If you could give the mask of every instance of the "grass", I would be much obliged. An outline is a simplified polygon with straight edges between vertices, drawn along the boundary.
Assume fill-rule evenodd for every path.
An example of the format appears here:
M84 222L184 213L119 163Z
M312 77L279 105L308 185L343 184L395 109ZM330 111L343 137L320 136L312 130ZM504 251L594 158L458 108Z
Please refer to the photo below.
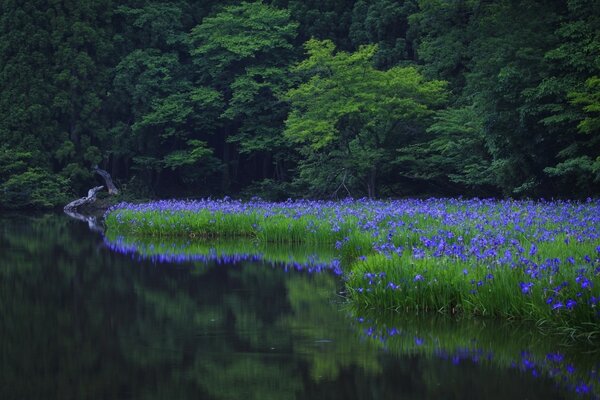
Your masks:
M302 243L328 247L343 264L349 298L358 308L412 312L434 311L449 314L463 314L512 319L532 320L542 326L577 338L598 339L600 330L600 202L555 202L431 199L427 200L317 202L305 201L278 203L201 200L197 202L161 202L139 205L121 204L108 211L105 218L108 234L130 237L247 238L263 243L287 244Z

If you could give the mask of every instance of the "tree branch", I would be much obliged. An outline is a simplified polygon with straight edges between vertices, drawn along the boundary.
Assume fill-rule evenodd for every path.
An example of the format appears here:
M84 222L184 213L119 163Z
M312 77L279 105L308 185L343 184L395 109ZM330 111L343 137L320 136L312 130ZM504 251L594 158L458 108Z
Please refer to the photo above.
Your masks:
M114 184L110 175L107 171L101 169L96 165L95 165L92 170L103 178L106 186L110 195L115 195L119 194L119 191Z
M73 201L65 206L64 209L65 212L74 211L78 207L85 204L89 204L95 202L96 198L96 193L104 188L104 186L98 186L89 190L87 196L81 198Z

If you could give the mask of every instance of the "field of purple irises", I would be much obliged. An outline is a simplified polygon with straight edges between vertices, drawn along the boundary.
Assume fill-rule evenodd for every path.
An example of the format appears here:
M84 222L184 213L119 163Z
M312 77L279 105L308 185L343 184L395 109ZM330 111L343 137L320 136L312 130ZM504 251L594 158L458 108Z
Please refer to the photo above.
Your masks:
M120 204L108 210L105 219L108 230L126 236L247 237L266 242L327 244L335 251L344 271L349 299L359 308L392 309L414 313L432 311L447 313L533 320L543 328L558 330L567 335L593 339L600 337L600 200L590 200L586 202L442 199L377 201L371 200L263 202L259 200L246 202L226 200L163 201L141 204Z

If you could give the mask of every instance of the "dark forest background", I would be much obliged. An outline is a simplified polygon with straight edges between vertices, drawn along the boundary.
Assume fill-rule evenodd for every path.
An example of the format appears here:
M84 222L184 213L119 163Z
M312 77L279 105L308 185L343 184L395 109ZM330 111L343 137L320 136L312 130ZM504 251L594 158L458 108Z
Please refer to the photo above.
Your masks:
M110 172L124 192L133 197L261 196L265 198L312 197L494 196L582 198L600 193L600 2L592 0L545 1L421 0L276 0L259 2L170 0L0 0L0 208L53 207L80 196L98 182L92 171L94 164Z

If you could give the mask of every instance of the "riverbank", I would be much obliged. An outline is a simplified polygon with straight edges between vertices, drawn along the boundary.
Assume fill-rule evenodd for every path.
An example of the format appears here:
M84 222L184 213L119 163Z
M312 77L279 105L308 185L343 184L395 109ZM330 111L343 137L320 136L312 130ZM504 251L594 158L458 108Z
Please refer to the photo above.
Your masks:
M333 202L303 201L272 203L259 201L205 200L189 202L165 201L133 205L124 203L111 207L104 216L109 232L127 236L192 237L247 237L266 242L326 244L336 251L344 269L349 298L360 309L394 309L413 313L432 311L446 313L529 320L572 337L597 339L600 334L600 318L598 311L600 296L600 202L554 202L431 199L425 200L375 201L368 200Z

